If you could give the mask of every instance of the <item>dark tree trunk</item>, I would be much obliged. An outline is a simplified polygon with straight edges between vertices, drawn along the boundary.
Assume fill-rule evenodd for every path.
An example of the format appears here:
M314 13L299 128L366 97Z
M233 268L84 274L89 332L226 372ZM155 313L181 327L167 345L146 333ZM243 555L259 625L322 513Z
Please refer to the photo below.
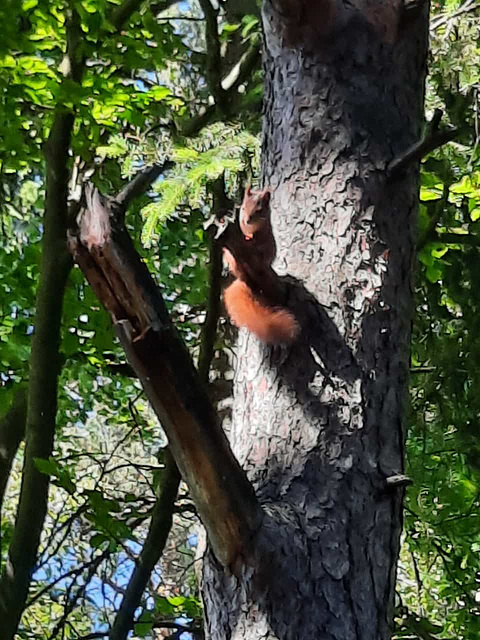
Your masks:
M255 487L264 509L264 521L252 544L248 565L239 577L228 576L209 553L204 565L203 588L208 631L212 639L384 640L390 637L392 602L401 529L402 487L386 481L403 471L402 415L407 388L411 305L411 269L417 194L418 163L413 163L404 173L388 177L387 164L419 139L422 121L428 26L426 6L412 19L402 15L398 3L372 3L373 17L350 4L284 0L265 0L263 10L265 37L265 113L263 147L263 184L272 187L272 220L277 243L276 271L292 277L286 279L286 300L303 326L301 338L292 348L267 348L243 330L239 336L231 446Z

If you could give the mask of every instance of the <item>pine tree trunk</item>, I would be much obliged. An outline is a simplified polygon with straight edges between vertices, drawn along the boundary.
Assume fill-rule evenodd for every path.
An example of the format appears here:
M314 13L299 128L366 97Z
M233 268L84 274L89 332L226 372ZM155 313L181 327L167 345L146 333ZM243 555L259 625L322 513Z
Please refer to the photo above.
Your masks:
M402 488L388 484L386 479L403 472L403 416L407 387L411 314L411 269L417 196L418 163L389 178L387 164L421 137L428 24L426 7L406 25L401 25L400 8L387 3L376 5L374 19L357 9L336 7L337 14L319 15L327 4L305 0L264 1L265 59L265 108L263 142L263 184L272 187L272 221L277 244L276 271L286 278L287 301L302 325L302 336L292 348L266 348L244 330L239 335L232 434L232 448L249 476L264 507L264 521L251 546L251 554L239 577L227 575L210 553L204 563L203 587L208 633L216 639L384 640L390 637L393 594L401 528Z

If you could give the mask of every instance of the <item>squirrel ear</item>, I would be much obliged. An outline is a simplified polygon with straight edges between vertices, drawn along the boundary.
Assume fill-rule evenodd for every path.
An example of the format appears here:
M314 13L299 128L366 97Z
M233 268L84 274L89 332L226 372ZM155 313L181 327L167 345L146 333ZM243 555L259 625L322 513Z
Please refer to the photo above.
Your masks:
M268 188L264 190L262 194L262 199L265 204L268 204L270 200L271 196L271 192Z

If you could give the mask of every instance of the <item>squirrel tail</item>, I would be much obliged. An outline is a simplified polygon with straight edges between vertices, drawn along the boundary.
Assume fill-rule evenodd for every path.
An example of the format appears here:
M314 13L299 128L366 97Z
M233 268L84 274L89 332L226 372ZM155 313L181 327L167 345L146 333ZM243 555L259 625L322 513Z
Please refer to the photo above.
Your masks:
M226 309L233 323L238 327L245 327L265 343L275 344L292 342L299 333L299 327L293 315L284 309L265 306L258 300L254 296L246 283L240 280L236 280L224 291L224 301Z

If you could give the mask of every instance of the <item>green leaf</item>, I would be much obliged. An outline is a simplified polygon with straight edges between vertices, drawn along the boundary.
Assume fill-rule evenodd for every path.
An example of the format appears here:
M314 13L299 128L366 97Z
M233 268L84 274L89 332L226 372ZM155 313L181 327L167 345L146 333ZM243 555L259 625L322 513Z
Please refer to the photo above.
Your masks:
M91 490L85 492L88 497L88 500L93 509L98 513L110 513L115 512L117 513L121 511L118 501L105 498L100 491L96 490Z
M48 460L40 458L34 458L34 463L37 469L42 473L46 475L53 476L57 476L59 473L59 468L57 463L51 456Z
M221 33L229 33L237 31L240 27L241 26L238 22L238 24L232 24L226 23L222 25L221 29Z
M420 189L420 199L424 202L428 201L437 200L442 197L442 189L422 187Z
M167 617L173 616L175 612L175 606L171 603L169 598L160 596L155 599L155 611L161 615Z
M155 101L159 102L172 95L171 90L167 87L161 86L157 86L152 89L151 89L150 93L154 99Z
M134 634L139 637L145 637L151 632L153 627L152 616L150 612L144 612L141 616L139 621L135 624L134 629Z
M108 541L108 539L104 534L100 533L95 533L90 539L90 544L93 548L97 548L101 547L104 543Z

